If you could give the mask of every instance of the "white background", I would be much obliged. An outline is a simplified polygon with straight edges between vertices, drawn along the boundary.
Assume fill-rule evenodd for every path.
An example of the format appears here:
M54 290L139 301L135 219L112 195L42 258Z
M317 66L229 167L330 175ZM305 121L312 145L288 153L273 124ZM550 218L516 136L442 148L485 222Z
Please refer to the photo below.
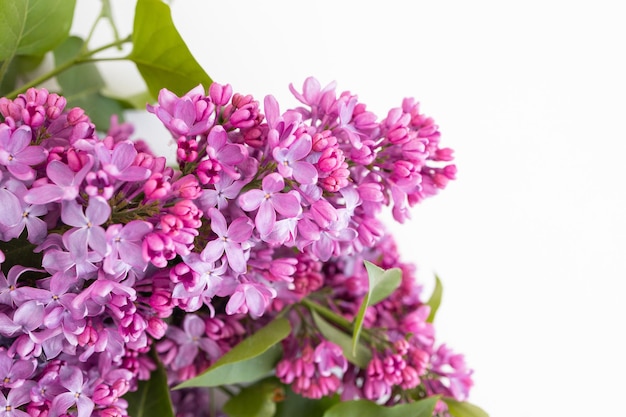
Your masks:
M267 93L277 96L283 110L296 103L286 88L291 81L299 88L308 75L316 76L323 85L335 80L339 91L350 90L381 117L408 95L419 99L423 111L436 119L442 133L442 145L455 148L459 177L440 195L413 209L413 219L403 225L391 225L405 259L419 264L421 279L429 292L436 271L444 282L444 298L436 324L439 338L464 354L474 371L475 384L470 400L484 408L492 417L543 416L618 416L626 387L626 345L624 341L626 232L624 185L626 66L625 56L626 26L618 1L376 1L227 1L175 0L171 5L176 25L199 62L216 81L231 84L237 92L253 94L260 102ZM141 91L141 82L132 66L107 66L107 79L123 92ZM85 33L96 11L92 0L78 0L76 33ZM130 31L134 1L112 0L114 11L123 30ZM139 134L159 136L142 124ZM166 142L166 134L149 140ZM107 30L98 30L97 36L108 36Z

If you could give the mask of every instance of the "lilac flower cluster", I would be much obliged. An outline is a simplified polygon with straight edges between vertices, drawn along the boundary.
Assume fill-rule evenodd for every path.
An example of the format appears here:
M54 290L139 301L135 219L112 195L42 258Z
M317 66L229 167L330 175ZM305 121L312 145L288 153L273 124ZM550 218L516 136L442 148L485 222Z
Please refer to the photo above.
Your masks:
M345 317L353 319L368 285L362 262L366 258L385 268L401 265L405 272L402 287L387 300L369 308L365 327L378 335L369 367L361 369L347 362L340 348L306 326L298 326L284 342L284 358L276 367L276 376L300 395L315 398L340 392L342 397L397 402L397 391L421 390L419 395L443 394L464 400L472 381L461 357L442 346L435 349L433 332L410 267L400 263L395 249L377 216L384 206L391 206L396 221L407 220L410 207L443 188L455 175L451 149L439 147L439 131L431 118L422 115L416 102L407 98L381 121L349 92L337 94L333 85L322 88L314 78L306 79L302 93L290 88L304 106L282 112L272 95L264 99L264 115L253 97L233 93L229 85L212 84L207 96L201 85L180 97L164 89L149 111L161 120L177 143L177 169L169 167L142 142L131 142L132 127L113 120L109 131L102 135L80 108L66 109L65 98L32 88L14 100L0 99L0 265L0 401L6 416L126 416L127 403L123 396L156 368L152 350L167 369L171 385L194 377L268 319L310 296ZM289 317L295 323L308 317L293 308ZM191 393L178 396L190 404Z

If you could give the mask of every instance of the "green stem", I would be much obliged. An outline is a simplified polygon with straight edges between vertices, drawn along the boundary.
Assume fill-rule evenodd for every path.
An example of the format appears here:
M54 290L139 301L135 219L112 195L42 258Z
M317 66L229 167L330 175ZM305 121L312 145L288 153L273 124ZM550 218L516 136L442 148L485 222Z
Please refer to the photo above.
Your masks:
M315 311L322 316L327 319L349 331L353 330L353 324L348 320L344 317L334 312L326 307L319 304L305 297L301 301L301 303L310 309Z
M38 85L48 80L73 66L88 62L95 62L105 60L111 60L107 58L94 59L90 58L97 53L102 51L131 41L131 35L121 40L110 43L90 51L85 52L84 54L80 54L74 58L56 67L49 72L31 81L17 89L5 95L8 99L13 99L30 88ZM125 58L116 58L119 59L127 59Z

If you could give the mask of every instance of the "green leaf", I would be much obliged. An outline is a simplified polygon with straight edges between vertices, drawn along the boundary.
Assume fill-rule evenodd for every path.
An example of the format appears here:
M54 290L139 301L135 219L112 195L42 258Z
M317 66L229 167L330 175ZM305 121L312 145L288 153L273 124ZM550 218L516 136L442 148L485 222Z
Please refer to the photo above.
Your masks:
M145 81L151 94L156 98L161 88L166 88L178 95L182 95L201 83L207 90L212 81L193 56L176 29L172 20L169 7L160 0L138 0L136 7L133 34L133 49L128 58L134 62Z
M426 321L429 323L432 323L438 310L441 303L443 289L442 284L438 276L435 274L435 288L434 288L430 298L426 304L430 306L430 313Z
M489 417L487 413L479 407L470 403L466 402L460 402L448 397L445 397L441 399L447 404L449 412L453 417Z
M352 337L329 323L314 311L311 311L315 323L318 329L325 338L341 347L344 355L348 361L363 369L367 367L372 357L371 351L360 343L358 343L356 351L353 352Z
M123 398L128 401L128 416L137 417L174 417L174 414L167 381L167 375L165 370L161 363L157 360L157 369L153 371L149 380L139 382L137 391L126 393Z
M431 397L416 402L396 405L391 407L382 406L367 400L358 400L341 402L329 409L322 417L432 417L433 412L438 399L438 397Z
M69 34L72 22L76 0L0 0L0 61L11 59L17 55L41 55L59 45Z
M284 316L274 320L241 342L216 361L212 366L203 373L178 385L174 389L189 387L208 387L252 381L264 376L272 370L281 355L281 347L277 344L288 336L291 330L290 322Z
M399 268L393 268L388 270L384 270L370 262L364 261L366 268L368 272L369 288L370 297L369 298L368 305L374 305L385 299L397 289L401 283L402 273Z
M274 417L276 410L276 401L284 398L284 390L281 383L275 378L271 377L244 388L236 395L230 398L224 405L223 410L227 413L229 417Z
M401 269L397 268L393 268L385 271L381 268L368 261L364 261L368 274L369 288L362 302L358 313L355 318L355 322L352 343L353 354L356 351L361 331L366 310L368 306L374 305L386 298L400 285L402 277Z
M290 386L285 386L285 393L286 395L284 400L277 403L277 408L274 417L320 417L331 407L340 402L340 398L339 395L329 396L318 399L309 399L293 392L290 388Z
M57 75L57 80L61 89L61 94L65 96L68 108L75 107L82 107L100 131L107 131L111 116L116 113L121 120L124 107L119 101L105 96L102 92L106 84L95 63L84 63L73 67ZM73 59L79 55L85 42L77 37L70 37L54 50L55 64L58 66Z

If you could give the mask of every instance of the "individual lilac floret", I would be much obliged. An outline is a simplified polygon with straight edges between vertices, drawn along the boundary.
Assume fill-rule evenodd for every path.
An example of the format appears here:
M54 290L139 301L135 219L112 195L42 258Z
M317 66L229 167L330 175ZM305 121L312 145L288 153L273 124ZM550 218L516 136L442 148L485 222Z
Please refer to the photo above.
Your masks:
M274 148L272 155L278 164L277 167L280 174L286 178L293 178L301 184L313 184L317 182L318 173L315 167L310 163L304 160L309 154L312 148L311 136L304 134L294 140L290 146Z
M86 253L88 246L104 257L107 252L107 244L105 230L99 226L107 221L111 213L111 208L104 198L97 196L89 198L89 203L84 213L81 205L74 201L66 201L63 203L61 216L64 223L78 229L69 230L69 241L77 247L84 248L80 253Z
M234 272L241 274L246 271L246 262L242 245L245 242L251 237L253 227L247 217L240 217L236 219L227 227L226 221L223 215L219 210L212 208L208 213L211 220L211 230L217 234L217 238L207 243L206 247L203 251L203 255L207 260L214 261L218 259L225 253L228 260L229 265Z
M112 151L106 148L103 143L98 143L95 147L96 155L102 168L110 177L124 181L139 181L146 180L150 175L150 171L143 167L132 165L137 155L137 151L134 145L128 141L124 141L116 144Z
M207 353L213 360L221 354L221 350L215 341L207 337L205 332L206 326L204 321L196 315L192 314L187 314L183 322L183 330L172 326L169 327L166 333L168 337L175 341L178 345L178 352L171 367L176 370L180 369L189 365L194 361L200 349Z
M89 396L90 394L90 388L88 382L83 380L83 372L78 368L70 366L65 366L60 371L59 378L60 384L68 391L56 396L52 402L50 409L49 417L57 417L65 414L70 407L76 405L78 410L77 417L90 417L95 405Z
M171 132L177 136L184 135L194 136L206 133L214 122L214 105L210 101L205 99L203 86L199 85L188 92L180 98L166 89L162 89L159 93L158 102L158 106L147 105L147 111L155 114Z
M30 394L31 387L35 383L31 383L23 385L19 387L11 389L6 397L1 390L0 393L0 409L3 417L32 417L28 413L20 410L17 408L31 401Z
M32 137L31 129L27 126L21 126L11 133L11 128L5 124L0 124L0 164L6 166L8 171L16 178L23 181L29 181L35 179L35 172L31 166L38 164L46 159L46 153L43 147L39 146L30 146Z
M246 211L252 211L258 209L255 219L255 226L262 236L268 235L273 230L276 219L276 211L287 218L294 218L300 213L301 209L300 203L297 197L293 194L282 192L285 187L283 177L277 173L271 173L262 179L262 190L254 189L247 192L239 197L239 203L242 209Z
M69 201L74 201L79 194L79 188L93 164L93 160L91 156L78 172L74 172L68 165L56 160L51 161L46 168L47 176L54 184L46 184L31 188L24 196L24 201L31 204L45 204L51 202L64 200Z

